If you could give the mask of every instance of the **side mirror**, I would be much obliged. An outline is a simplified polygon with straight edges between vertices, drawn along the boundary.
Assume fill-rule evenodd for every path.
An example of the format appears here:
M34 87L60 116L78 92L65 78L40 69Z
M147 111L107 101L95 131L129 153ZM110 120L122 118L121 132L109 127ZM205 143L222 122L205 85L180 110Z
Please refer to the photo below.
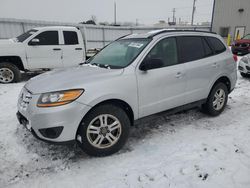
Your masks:
M160 59L147 59L149 60L144 60L141 64L139 68L140 70L145 71L152 69L160 68L163 67L164 64L162 60Z
M39 45L37 44L41 41L39 39L35 38L33 38L29 43L29 45Z

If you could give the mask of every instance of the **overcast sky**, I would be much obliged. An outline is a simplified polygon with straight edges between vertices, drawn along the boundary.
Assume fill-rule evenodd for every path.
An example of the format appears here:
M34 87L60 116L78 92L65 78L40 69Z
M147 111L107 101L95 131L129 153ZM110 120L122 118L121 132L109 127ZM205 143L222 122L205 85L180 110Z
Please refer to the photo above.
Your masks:
M61 22L78 22L85 21L91 18L91 15L95 15L97 19L97 22L102 22L106 21L110 22L114 22L114 0L0 0L0 18L20 18L36 20L63 21ZM140 24L147 24L147 25L156 23L160 20L167 20L170 16L172 19L172 9L176 7L176 17L178 21L180 17L184 21L190 21L191 17L193 0L115 0L117 5L117 22L136 22L137 18ZM195 16L195 22L211 21L211 17L213 4L213 0L197 0L197 8Z

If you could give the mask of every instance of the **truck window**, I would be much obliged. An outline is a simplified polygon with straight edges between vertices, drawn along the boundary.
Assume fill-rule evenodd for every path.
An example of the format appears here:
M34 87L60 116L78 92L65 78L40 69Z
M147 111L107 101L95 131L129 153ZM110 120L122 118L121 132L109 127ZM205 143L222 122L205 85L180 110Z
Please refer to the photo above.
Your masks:
M73 31L63 31L64 41L65 45L74 45L79 44L78 40L77 33Z
M59 45L59 42L58 31L46 31L41 33L34 38L39 39L39 41L38 45Z

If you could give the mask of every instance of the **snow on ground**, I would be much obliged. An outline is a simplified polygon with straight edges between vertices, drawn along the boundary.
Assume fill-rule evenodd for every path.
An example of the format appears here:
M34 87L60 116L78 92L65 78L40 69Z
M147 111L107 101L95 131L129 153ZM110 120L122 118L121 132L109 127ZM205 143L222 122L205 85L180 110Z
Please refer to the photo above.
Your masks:
M26 129L19 125L15 117L17 96L24 83L0 85L0 187L99 187L120 187L166 187L187 188L191 187L218 188L250 188L250 98L249 94L250 88L250 79L244 79L240 77L235 90L230 96L227 107L224 113L218 117L213 118L203 114L197 109L176 114L170 116L164 113L147 118L139 122L132 128L129 140L125 147L118 153L108 157L98 158L90 157L85 154L76 146L58 146L45 143L34 138Z

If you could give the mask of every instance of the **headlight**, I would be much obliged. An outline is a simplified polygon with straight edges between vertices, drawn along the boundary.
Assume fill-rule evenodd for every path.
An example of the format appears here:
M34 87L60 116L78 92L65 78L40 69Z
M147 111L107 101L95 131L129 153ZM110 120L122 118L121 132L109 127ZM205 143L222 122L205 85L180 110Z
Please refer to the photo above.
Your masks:
M70 90L62 91L47 93L42 94L39 99L37 105L39 107L52 107L64 105L70 103L74 101L81 96L81 94L85 91L81 89L76 89L74 90Z

